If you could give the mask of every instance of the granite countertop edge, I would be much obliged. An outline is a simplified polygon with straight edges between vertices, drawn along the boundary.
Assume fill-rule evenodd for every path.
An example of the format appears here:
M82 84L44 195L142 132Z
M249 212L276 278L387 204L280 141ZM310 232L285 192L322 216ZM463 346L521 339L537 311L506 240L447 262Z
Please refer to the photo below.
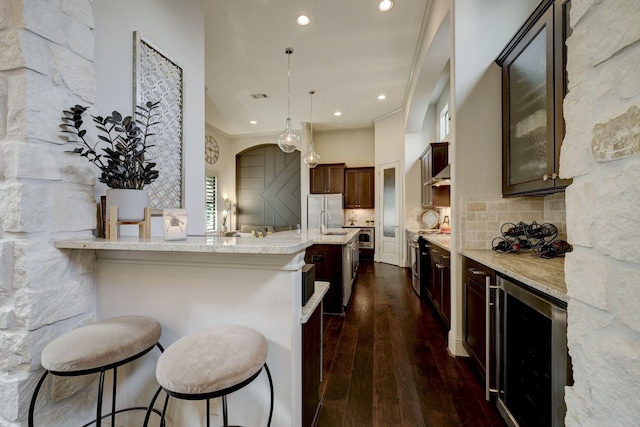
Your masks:
M307 302L302 308L301 313L301 324L305 324L309 319L315 310L322 301L330 286L330 282L320 281L315 281L314 286L314 292Z
M346 233L344 234L321 234L316 230L305 229L299 232L295 230L279 232L262 237L251 237L245 234L239 237L201 236L189 236L184 240L165 240L159 236L153 236L149 239L144 239L132 236L124 236L114 240L91 237L79 239L58 239L54 241L54 247L61 249L109 250L156 252L176 252L222 254L284 255L290 255L298 253L315 244L345 245L359 233L359 228L340 229L327 230L334 233Z
M510 253L499 253L491 250L469 249L460 249L459 253L494 270L561 301L568 302L568 298L564 275L564 257L548 259L543 259L530 252Z
M313 244L312 240L302 238L290 239L242 238L230 237L190 236L185 240L165 240L161 237L153 237L149 239L143 239L136 237L121 237L116 240L109 240L102 238L76 239L62 239L54 241L54 247L61 249L112 250L159 252L178 252L224 254L250 254L273 255L289 255L299 253Z

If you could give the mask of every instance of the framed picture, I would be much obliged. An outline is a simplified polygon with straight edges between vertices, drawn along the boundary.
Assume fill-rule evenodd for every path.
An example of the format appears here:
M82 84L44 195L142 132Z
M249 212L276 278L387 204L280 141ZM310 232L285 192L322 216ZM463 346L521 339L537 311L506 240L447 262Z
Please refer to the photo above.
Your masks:
M184 204L183 159L183 141L184 89L183 67L178 64L146 39L138 32L134 32L134 74L133 79L134 107L145 104L149 101L154 102L160 101L158 124L154 128L154 135L146 157L157 164L159 178L144 188L149 190L150 204L154 215L162 215L162 209L182 208Z

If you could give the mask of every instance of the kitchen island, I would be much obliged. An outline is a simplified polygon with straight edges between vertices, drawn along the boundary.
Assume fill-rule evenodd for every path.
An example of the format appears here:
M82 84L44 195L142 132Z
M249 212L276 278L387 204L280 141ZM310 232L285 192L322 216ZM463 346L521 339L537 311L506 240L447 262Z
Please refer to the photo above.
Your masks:
M273 425L295 427L302 423L302 306L301 273L306 249L314 243L313 233L303 231L300 235L294 232L276 233L265 238L235 237L190 237L184 241L165 241L160 238L146 240L124 237L114 241L98 239L56 241L55 246L65 251L94 250L97 257L97 312L99 318L130 314L150 316L161 322L163 330L160 342L165 348L184 335L213 325L226 324L242 324L256 329L266 336L269 346L267 362L273 375L275 394ZM269 403L268 381L261 374L253 383L228 397L231 423L243 425L266 425ZM154 380L155 364L149 360L159 357L153 352L137 361L130 372L123 370L119 376L120 388L118 396L127 402L145 406L157 386ZM171 426L202 425L205 415L205 402L173 401L170 407ZM345 236L327 236L316 239L337 240ZM213 424L221 424L221 420L213 416ZM129 425L141 425L136 419Z
M330 229L327 234L321 234L317 231L307 230L302 233L313 239L313 245L306 250L305 261L306 263L315 265L315 279L329 282L331 286L324 301L324 309L325 313L344 315L350 299L356 278L359 259L358 237L360 228L349 228L347 229Z

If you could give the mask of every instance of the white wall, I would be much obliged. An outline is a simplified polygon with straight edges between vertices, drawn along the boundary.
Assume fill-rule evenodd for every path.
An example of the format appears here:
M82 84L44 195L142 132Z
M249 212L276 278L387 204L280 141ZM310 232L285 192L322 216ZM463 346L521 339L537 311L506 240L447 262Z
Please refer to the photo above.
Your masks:
M502 156L501 141L502 120L501 79L500 69L493 61L538 4L539 0L518 1L502 0L488 2L476 0L458 0L454 6L454 26L452 91L454 98L450 105L452 121L456 144L449 156L454 158L456 203L461 197L487 195L501 196Z
M115 109L121 112L131 111L133 100L133 32L137 31L170 58L183 67L184 76L183 171L185 208L188 212L188 231L190 235L204 233L205 222L204 209L204 101L204 17L202 0L185 0L178 2L167 0L93 0L95 22L95 54L94 67L96 71L97 91L95 107L102 114L107 114ZM159 218L153 218L152 234L162 234ZM96 186L96 195L104 194L104 186Z
M530 0L515 2L504 0L489 2L477 0L457 0L453 6L451 74L450 127L450 162L452 166L451 204L452 218L452 254L459 250L461 226L460 215L462 211L460 201L465 197L493 196L501 197L502 156L501 117L502 106L500 69L493 61L537 5L540 0ZM452 279L452 307L451 330L449 336L449 350L455 354L465 354L462 344L463 334L462 281L459 255L451 258Z
M346 163L347 167L366 167L374 165L374 128L364 128L362 129L357 129L334 131L314 131L314 140L315 150L321 157L321 163Z

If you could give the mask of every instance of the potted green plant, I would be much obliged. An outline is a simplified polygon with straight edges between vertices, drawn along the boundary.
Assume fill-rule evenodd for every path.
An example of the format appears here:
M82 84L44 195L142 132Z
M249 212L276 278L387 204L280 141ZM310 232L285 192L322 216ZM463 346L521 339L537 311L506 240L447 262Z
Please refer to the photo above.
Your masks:
M76 105L64 111L60 127L63 133L73 134L79 146L71 152L86 158L100 169L101 174L97 179L111 188L106 192L108 214L110 206L118 206L118 221L141 221L144 217L144 209L149 203L149 194L143 187L158 178L159 174L155 163L145 159L147 149L154 146L149 144L148 138L155 135L149 131L154 125L158 124L156 111L159 107L159 102L147 102L146 104L137 106L135 112L136 118L129 116L123 117L117 110L107 117L91 116L97 131L97 140L94 144L87 140L87 131L84 127L83 117L88 107Z

